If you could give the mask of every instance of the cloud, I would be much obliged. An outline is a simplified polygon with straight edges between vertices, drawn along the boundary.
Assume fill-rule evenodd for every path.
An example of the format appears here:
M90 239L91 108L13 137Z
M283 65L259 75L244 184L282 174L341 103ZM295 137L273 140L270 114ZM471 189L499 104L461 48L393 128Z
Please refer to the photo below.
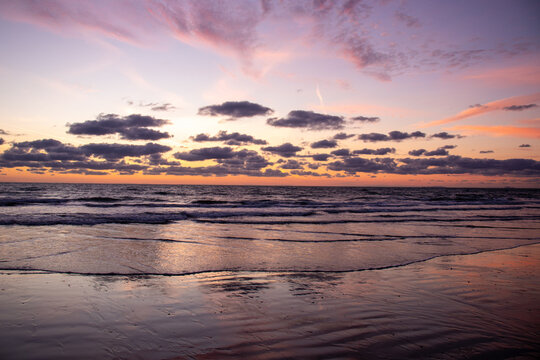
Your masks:
M453 149L457 146L453 145L445 145L447 146L440 147L435 150L429 151L422 149L413 150L409 151L409 155L414 156L445 156L449 155L448 149Z
M294 170L296 169L297 170L303 169L303 165L306 164L293 159L290 159L286 161L286 162L279 166L279 167L283 169Z
M357 117L353 117L349 119L353 121L363 122L367 122L372 123L380 121L380 118L378 117L373 117L359 116L355 116Z
M337 141L335 140L321 140L311 144L310 147L314 149L321 148L333 148L337 147Z
M315 154L310 157L315 161L326 161L332 156L328 154Z
M537 105L535 104L526 104L522 105L513 105L504 107L503 110L512 111L521 111L532 108L537 107Z
M532 146L529 144L522 144L518 146L521 148L528 148Z
M353 134L349 134L342 132L338 133L333 136L333 139L338 140L344 140L356 136Z
M395 14L395 18L399 21L403 23L408 27L413 28L417 28L421 26L419 19L409 15L401 11L397 11Z
M354 174L360 172L374 173L383 172L393 172L396 166L396 164L394 160L390 158L384 158L368 159L356 157L349 157L339 161L333 162L328 164L327 167L329 170L338 171L343 171L350 174Z
M0 138L0 145L4 144L4 142L5 142L3 138Z
M198 111L198 115L211 116L228 116L230 120L235 120L241 118L263 115L269 115L273 113L273 110L267 107L246 101L234 102L236 101L230 101L220 104L222 105L212 105L200 108Z
M371 149L363 148L365 149L358 150L354 150L353 153L355 155L385 155L391 153L395 153L395 148L387 148Z
M448 139L452 139L456 138L459 139L464 137L464 136L457 134L450 134L446 132L440 132L430 136L430 138L439 138L444 140Z
M266 145L267 141L260 139L255 139L252 135L241 134L236 132L229 134L225 131L219 131L217 135L211 137L206 134L199 134L190 138L196 142L214 142L221 141L228 145L233 146L250 144L259 145Z
M9 135L7 132L2 129L0 129L0 135Z
M349 149L337 149L339 150L332 151L331 154L337 156L342 156L344 157L352 155Z
M455 156L448 156L440 158L414 159L400 159L399 161L405 164L392 169L394 173L401 174L470 174L490 176L500 176L504 175L521 176L540 176L540 162L529 159L509 159L505 160L485 159L478 159Z
M101 114L97 116L97 120L90 120L80 123L66 124L69 128L68 133L76 135L102 135L119 134L122 139L133 140L156 140L173 137L166 132L162 132L147 128L152 127L160 127L171 123L167 120L157 119L151 116L146 116L138 114L134 114L123 117L113 114Z
M476 106L470 107L462 111L457 114L447 118L431 122L421 126L427 127L445 124L462 120L494 111L498 110L502 110L506 107L519 106L523 106L523 104L530 104L533 102L540 101L540 93L536 93L534 94L507 98L498 100L481 105L477 104Z
M494 151L492 150L482 150L478 152L482 154L494 153Z
M65 144L55 139L43 139L39 140L15 143L0 155L0 168L30 168L41 172L45 171L57 173L78 173L89 174L94 171L114 171L120 174L132 174L147 168L146 164L129 164L122 160L125 157L142 157L165 152L171 150L170 147L149 143L145 145L101 144L89 144L77 147L69 144Z
M426 136L426 134L419 131L417 131L410 133L403 132L397 131L392 131L387 134L389 135L379 133L375 133L363 134L358 135L358 139L366 142L389 141L399 141L412 138L422 138Z
M184 160L189 161L200 161L212 159L224 159L236 157L240 153L235 151L230 147L211 147L209 148L194 149L187 152L178 152L173 155L176 159Z
M454 126L453 129L462 131L473 134L487 135L498 136L510 136L526 138L534 138L532 139L540 138L540 128L536 127L524 127L497 125L492 126L470 125L462 125L458 126Z
M327 165L329 170L345 172L349 174L364 173L383 173L407 175L461 174L465 174L491 176L502 176L506 175L515 176L540 176L540 162L530 159L509 159L505 160L485 159L477 159L451 155L446 157L413 159L409 158L401 159L381 158L369 159L352 157L331 163Z
M105 159L109 161L115 161L121 158L128 157L139 157L145 155L149 155L168 152L173 149L171 147L153 143L148 143L144 145L111 144L105 143L95 144L97 143L92 143L79 147L85 155L97 157Z
M290 143L285 143L279 146L272 146L260 148L264 151L276 154L286 158L290 157L295 156L297 152L298 152L304 149L301 147L295 146Z
M345 123L344 118L340 116L327 115L313 112L312 111L294 110L289 112L286 118L271 118L267 119L267 124L277 127L302 128L313 130L338 130L343 128Z
M145 103L141 101L139 101L138 106L141 107L149 108L153 111L170 111L175 109L177 108L170 103L163 103L155 102ZM130 100L125 101L128 105L133 106L134 102Z

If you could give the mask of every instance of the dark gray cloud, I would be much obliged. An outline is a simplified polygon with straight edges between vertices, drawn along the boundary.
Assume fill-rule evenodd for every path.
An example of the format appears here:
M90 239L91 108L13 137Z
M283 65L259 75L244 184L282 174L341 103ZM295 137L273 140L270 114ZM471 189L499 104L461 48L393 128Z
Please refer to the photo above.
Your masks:
M290 159L288 160L279 166L279 167L283 169L294 170L298 170L303 169L304 162L299 162L298 160Z
M522 144L518 146L521 148L528 148L532 146L529 144Z
M476 159L450 155L450 156L438 158L420 158L412 159L408 158L398 160L405 164L394 168L393 172L399 174L472 174L491 176L513 175L514 176L540 176L540 162L530 159L510 159L506 160L484 159Z
M380 121L380 118L378 117L373 117L359 116L355 116L357 117L353 117L349 120L363 122L367 122L372 123Z
M225 102L220 105L212 105L200 108L198 111L198 115L213 116L228 116L230 120L247 117L251 117L261 115L269 115L273 113L273 110L267 107L258 104L245 101L236 102L234 101L228 101L230 102Z
M253 136L236 132L228 134L227 131L219 131L217 135L211 137L206 134L199 134L192 138L193 141L198 142L214 142L221 141L228 145L233 146L250 144L261 145L266 145L267 141L260 139L255 139Z
M4 144L4 139L2 138L0 138L0 145Z
M263 147L262 150L268 152L276 154L286 158L289 157L295 156L297 152L298 152L304 149L301 147L295 146L290 143L285 143L279 146L275 146Z
M502 109L509 111L521 111L537 107L537 104L528 104L524 105L513 105L505 107Z
M315 142L310 145L312 149L323 148L333 148L337 147L337 141L335 140L321 140L316 142Z
M292 170L290 173L294 175L303 176L309 176L322 177L320 176L326 177L330 177L332 176L326 173L317 173L312 171L298 170Z
M315 154L310 157L315 161L327 161L330 156L331 158L331 155L327 154Z
M294 110L289 112L286 118L271 118L267 119L267 124L277 127L302 128L313 130L338 130L344 128L345 121L343 117L317 113L310 111L298 110Z
M328 164L327 167L329 170L338 171L343 171L347 173L352 174L359 172L363 172L374 173L383 172L390 173L394 171L397 165L393 159L389 158L384 158L368 159L356 157L347 157L340 161L333 162Z
M200 161L212 159L226 159L235 157L239 152L235 152L231 147L212 147L208 148L194 149L187 152L178 152L173 155L177 159L189 161Z
M337 156L350 156L351 154L349 149L337 149L339 150L332 151L331 154Z
M386 173L416 175L445 174L472 174L490 176L501 176L505 175L518 176L540 176L540 162L530 159L512 159L504 160L467 158L463 157L450 155L450 156L435 158L409 158L401 159L383 158L369 159L353 157L345 158L343 160L330 163L327 166L329 170L338 171L343 171L349 174L364 173Z
M338 133L333 136L333 139L338 140L344 140L356 136L353 134L349 134L342 132Z
M482 150L478 152L482 154L494 153L494 151L492 150Z
M390 148L386 147L388 148L370 149L364 148L364 149L352 151L354 155L385 155L391 153L395 153L395 148Z
M0 129L0 135L9 135L7 132L2 129Z
M138 105L140 107L150 108L153 111L168 111L176 109L177 108L170 103L163 103L155 102L145 103L139 100ZM135 105L134 101L130 100L127 100L126 103L131 106Z
M144 145L117 144L101 143L100 144L92 143L79 147L85 155L97 157L105 159L109 161L114 161L126 157L140 157L146 155L158 154L167 152L173 149L171 147L153 143L148 143Z
M413 150L409 151L409 155L414 156L444 156L449 155L448 151L449 149L453 149L457 146L453 145L445 145L447 146L440 147L435 150L429 151L422 149Z
M447 139L452 139L456 138L459 139L464 137L464 136L457 134L450 134L446 132L439 132L441 133L437 133L430 136L430 138L438 138L446 140Z
M392 131L387 134L389 135L379 133L375 133L363 134L358 135L358 139L366 142L389 141L399 141L412 138L422 138L426 136L426 134L419 131L417 131L410 133L403 132L397 131Z
M170 121L155 118L151 116L147 116L138 114L134 114L123 117L113 114L101 114L97 116L97 120L90 120L80 123L66 124L69 126L68 133L78 135L104 135L119 134L121 138L131 140L157 140L172 137L167 132L163 132L151 129L148 127L160 127L171 123Z

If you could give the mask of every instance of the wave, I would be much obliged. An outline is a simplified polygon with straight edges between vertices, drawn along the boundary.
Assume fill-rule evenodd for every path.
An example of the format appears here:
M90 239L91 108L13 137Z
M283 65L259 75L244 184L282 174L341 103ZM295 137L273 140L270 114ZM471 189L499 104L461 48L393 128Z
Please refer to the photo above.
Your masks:
M316 273L347 273L367 271L377 271L403 267L419 263L423 263L434 259L455 256L463 256L514 249L525 246L531 246L540 244L540 242L532 242L534 243L521 244L509 246L478 250L457 252L427 256L417 259L389 264L383 264L379 266L370 266L347 269L308 269L280 268L272 269L227 267L219 268L214 268L192 271L165 272L149 272L145 271L127 272L113 272L77 271L48 269L28 266L11 266L0 267L0 271L13 271L33 273L38 272L42 273L63 274L69 274L87 276L186 276L213 273L242 273L246 272L257 273L280 273L278 274L295 273L305 274Z

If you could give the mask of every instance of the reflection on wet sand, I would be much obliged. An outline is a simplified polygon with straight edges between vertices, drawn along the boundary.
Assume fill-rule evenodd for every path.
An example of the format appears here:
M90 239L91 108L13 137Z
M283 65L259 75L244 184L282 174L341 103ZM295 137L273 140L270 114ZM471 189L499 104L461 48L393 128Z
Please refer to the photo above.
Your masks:
M245 358L272 359L308 357L325 358L503 358L517 356L530 357L539 356L540 283L536 275L540 269L540 244L512 249L465 256L444 257L417 264L384 270L341 273L317 272L222 272L183 276L90 276L8 272L1 274L0 357L9 359L62 358L109 358L150 359L185 358L202 359Z

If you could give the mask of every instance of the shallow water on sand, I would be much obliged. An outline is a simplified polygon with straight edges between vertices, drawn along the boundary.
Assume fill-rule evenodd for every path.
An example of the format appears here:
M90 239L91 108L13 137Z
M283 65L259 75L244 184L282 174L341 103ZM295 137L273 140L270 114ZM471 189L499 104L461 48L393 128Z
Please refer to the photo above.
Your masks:
M16 359L62 358L189 359L253 358L262 359L302 358L389 359L414 358L473 359L534 358L540 355L540 282L537 276L540 266L540 244L508 250L489 252L474 255L445 257L396 268L345 273L311 273L223 272L181 276L89 276L9 271L0 276L2 311L0 315L0 357Z

